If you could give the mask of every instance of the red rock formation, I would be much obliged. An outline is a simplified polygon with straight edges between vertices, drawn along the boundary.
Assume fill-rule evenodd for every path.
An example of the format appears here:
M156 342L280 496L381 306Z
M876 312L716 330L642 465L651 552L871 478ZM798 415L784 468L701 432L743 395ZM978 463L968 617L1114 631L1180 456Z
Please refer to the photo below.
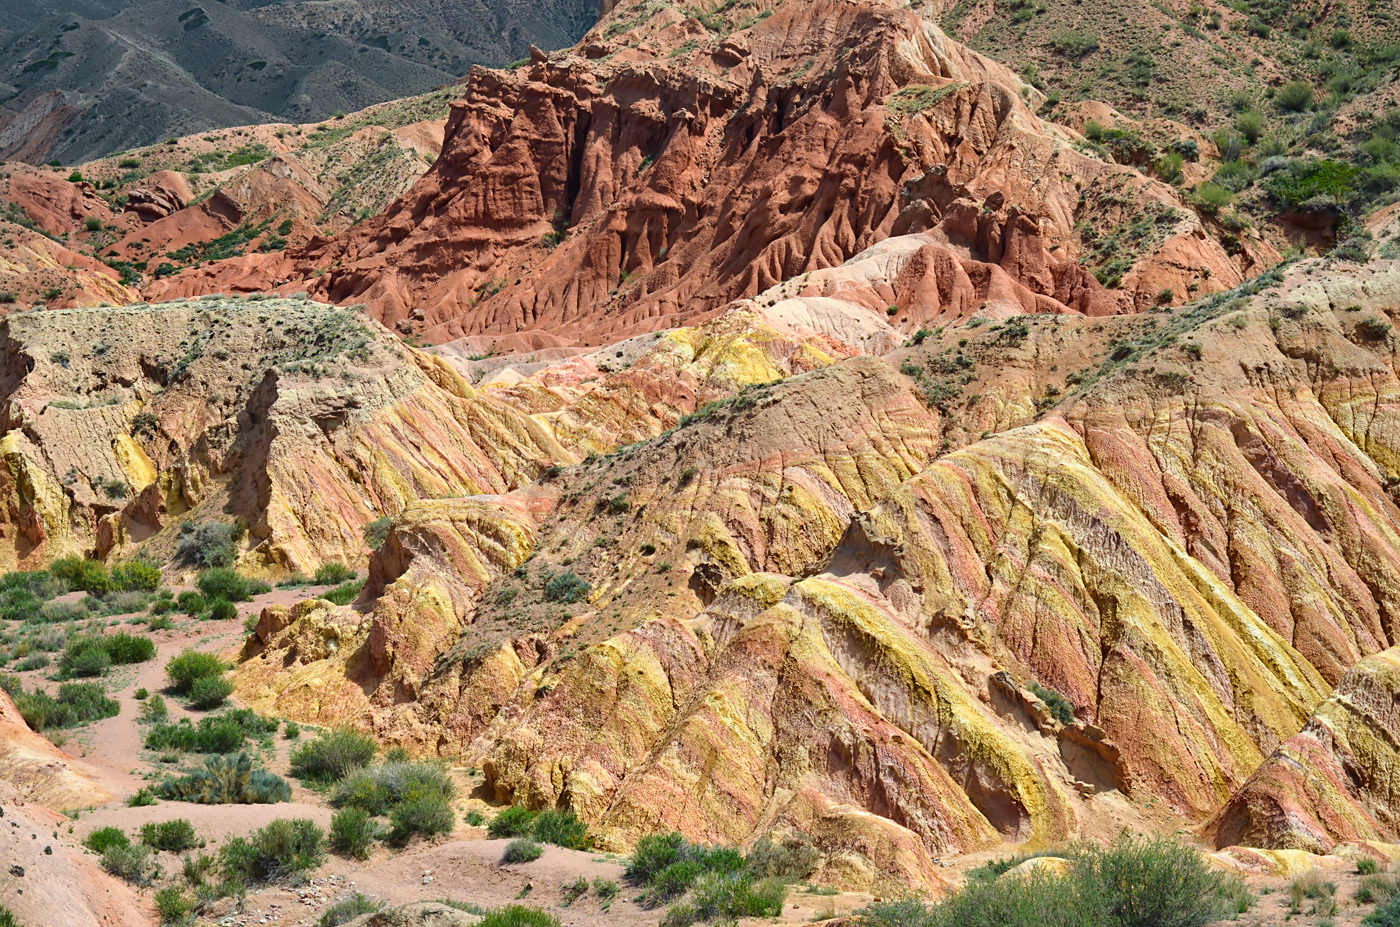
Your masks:
M931 20L900 6L867 0L800 0L760 10L730 8L696 19L670 8L619 7L572 52L537 57L520 72L473 70L449 123L442 154L425 178L381 216L337 237L288 254L254 256L186 272L153 288L161 296L269 288L305 289L338 302L365 302L379 319L436 339L546 331L556 343L589 345L706 316L735 298L846 260L893 233L928 230L951 252L928 270L932 288L1009 295L1034 311L1114 312L1149 304L1164 285L1229 287L1248 269L1233 260L1165 185L1074 151L1069 131L1041 122L1024 101L1036 94L1003 67L949 41ZM1107 228L1142 218L1155 216L1154 230L1118 291L1106 291L1080 263L1079 220Z

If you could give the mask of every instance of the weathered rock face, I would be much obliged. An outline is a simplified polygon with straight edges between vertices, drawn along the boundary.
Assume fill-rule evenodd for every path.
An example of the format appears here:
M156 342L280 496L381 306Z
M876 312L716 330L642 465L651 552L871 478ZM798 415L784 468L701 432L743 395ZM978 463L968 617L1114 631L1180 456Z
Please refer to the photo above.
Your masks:
M355 722L390 742L479 764L499 800L575 807L615 847L657 828L678 828L695 839L743 841L777 827L802 829L825 851L831 881L870 887L881 870L934 887L942 882L934 860L1007 839L1046 843L1114 824L1205 823L1232 801L1266 808L1250 791L1274 750L1292 751L1333 684L1357 688L1347 669L1392 645L1400 597L1400 511L1389 496L1397 430L1389 425L1397 387L1382 316L1400 296L1400 270L1388 262L1344 269L1310 261L1230 297L1154 317L1012 316L1011 303L987 318L963 319L913 295L906 309L924 331L903 344L881 302L919 278L911 268L937 237L931 232L893 237L844 265L775 287L704 325L527 370L459 360L485 395L553 420L560 435L635 435L676 422L635 402L664 383L723 368L716 357L750 358L728 388L782 378L702 408L673 429L501 496L411 505L374 558L373 579L359 604L336 609L323 602L267 611L236 675L244 698L264 709L323 723ZM1388 839L1389 825L1352 792L1351 830L1333 839ZM1046 690L1057 692L1074 717L1055 719ZM611 354L626 368L589 380Z
M752 9L727 6L692 19L672 6L646 3L619 6L571 52L539 57L516 73L474 69L448 123L442 154L422 181L382 215L336 238L285 254L256 256L189 271L156 284L152 292L167 295L277 287L304 288L337 302L363 301L379 319L440 341L466 335L494 335L503 347L518 347L519 333L544 332L553 344L595 345L712 314L731 300L844 261L892 234L933 229L936 239L918 260L927 291L954 307L1011 299L1030 311L1111 313L1153 304L1162 288L1227 289L1273 254L1259 243L1232 258L1171 189L1135 171L1077 153L1071 131L1039 121L1027 103L1038 95L1006 69L953 43L926 17L896 1L803 0ZM1109 291L1076 259L1089 250L1081 231L1089 226L1134 242L1115 267L1100 270L1122 285Z
M363 526L417 498L504 491L535 479L547 466L573 459L543 425L506 405L481 397L441 361L404 348L387 333L343 310L297 301L211 300L172 304L15 315L3 322L5 370L0 498L4 498L4 560L25 567L66 553L123 554L142 544L169 551L173 524L234 515L248 522L247 565L273 570L305 570L327 560L354 562L366 554Z
M1210 832L1220 847L1238 844L1329 853L1338 843L1365 841L1400 843L1400 827L1394 783L1400 756L1395 743L1400 720L1396 712L1400 682L1400 653L1394 647L1360 661L1345 675L1331 696L1322 702L1300 732L1277 747L1211 823Z

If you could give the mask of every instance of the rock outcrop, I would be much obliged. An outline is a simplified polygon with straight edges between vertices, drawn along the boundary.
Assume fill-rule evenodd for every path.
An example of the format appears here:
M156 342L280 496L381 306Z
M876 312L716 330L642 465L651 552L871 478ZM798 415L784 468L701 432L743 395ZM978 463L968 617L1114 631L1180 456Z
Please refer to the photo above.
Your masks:
M1358 662L1344 677L1330 696L1321 703L1301 731L1278 747L1252 775L1211 824L1210 832L1219 846L1243 845L1328 853L1344 842L1400 843L1400 819L1397 815L1396 768L1400 761L1397 740L1400 723L1395 706L1400 699L1400 650L1391 648Z
M383 214L339 236L284 253L253 256L191 270L152 285L151 293L164 296L273 288L304 289L335 302L363 301L380 321L439 340L489 334L505 348L521 348L523 333L538 333L549 344L593 345L709 316L732 300L843 262L893 234L930 229L936 234L916 263L941 303L961 307L1002 298L1036 311L1103 314L1148 307L1166 287L1179 294L1230 288L1274 256L1260 241L1233 256L1169 186L1075 150L1073 131L1041 121L1031 110L1038 94L1005 68L950 41L927 15L897 2L804 1L688 12L651 2L618 5L574 50L537 58L515 73L474 69L453 106L441 155L426 176ZM1116 240L1112 267L1092 249L1086 227Z

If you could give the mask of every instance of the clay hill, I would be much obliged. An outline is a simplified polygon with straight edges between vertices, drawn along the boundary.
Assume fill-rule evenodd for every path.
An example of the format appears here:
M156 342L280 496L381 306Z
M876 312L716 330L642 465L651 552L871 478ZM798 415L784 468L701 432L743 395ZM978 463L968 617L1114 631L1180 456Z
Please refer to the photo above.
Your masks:
M69 553L115 562L146 556L183 583L179 537L213 522L232 526L238 569L274 580L344 563L368 575L354 600L292 595L229 627L237 699L260 713L371 732L380 743L472 769L477 799L577 812L608 851L666 829L709 844L804 834L820 855L813 882L886 897L952 886L951 859L1137 831L1191 834L1246 865L1400 857L1395 795L1400 628L1400 217L1368 192L1395 152L1309 137L1273 156L1253 149L1250 187L1210 205L1231 157L1182 122L1168 125L1185 151L1179 176L1112 150L1150 120L1076 126L1051 120L1041 90L941 31L933 4L823 0L681 8L653 1L614 8L576 47L509 70L472 69L440 123L441 96L326 123L215 135L220 170L187 171L190 140L83 167L80 179L13 166L5 179L27 261L61 265L74 283L53 309L15 305L0 321L0 567L31 570ZM14 768L65 763L12 728ZM130 262L125 288L99 297L101 267ZM236 133L274 153L232 165ZM400 168L354 173L377 150Z
M110 0L81 4L35 0L0 10L0 45L5 51L0 75L0 155L38 163L56 158L69 165L160 139L215 128L263 122L307 122L451 83L474 64L500 65L525 55L531 44L552 48L572 44L597 18L596 4L581 1L456 3L431 0L392 3L176 2L169 0Z

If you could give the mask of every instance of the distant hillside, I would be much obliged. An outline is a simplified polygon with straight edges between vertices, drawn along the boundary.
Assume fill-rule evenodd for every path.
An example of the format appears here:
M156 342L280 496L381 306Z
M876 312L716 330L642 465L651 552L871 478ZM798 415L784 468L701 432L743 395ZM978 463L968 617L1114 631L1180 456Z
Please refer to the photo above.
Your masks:
M30 0L0 7L0 158L75 163L163 139L219 127L272 121L309 122L452 83L476 64L500 65L525 55L530 44L549 49L572 45L597 18L597 0L436 0L308 2L304 0L92 0L79 4L56 0Z

